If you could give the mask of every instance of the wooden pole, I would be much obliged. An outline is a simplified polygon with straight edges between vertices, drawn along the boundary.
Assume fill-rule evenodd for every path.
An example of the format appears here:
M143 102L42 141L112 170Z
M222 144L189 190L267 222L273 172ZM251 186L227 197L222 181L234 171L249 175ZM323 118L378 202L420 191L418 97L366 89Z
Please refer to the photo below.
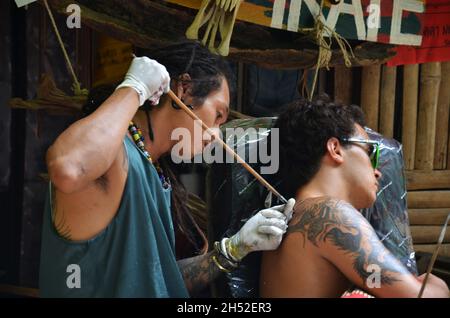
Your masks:
M447 169L447 157L449 133L449 123L450 101L450 62L441 62L441 80L437 108L436 128L434 162L434 169Z
M384 136L388 138L393 138L394 132L394 117L395 103L396 81L397 70L396 66L390 67L383 64L381 86L380 109L379 132Z
M338 66L334 68L334 100L343 104L348 105L352 103L352 85L353 79L352 68L344 66Z
M361 102L361 106L365 114L367 125L370 128L377 131L378 129L379 102L380 77L380 73L381 65L374 65L372 66L363 67L362 72Z
M416 141L417 113L418 101L418 89L419 67L416 63L412 65L405 65L403 75L403 84L402 127L402 139L405 170L413 170L414 168Z
M216 138L215 141L219 142L228 153L234 157L237 161L243 165L246 170L250 173L262 184L270 191L278 197L283 203L287 203L287 200L272 186L260 175L250 166L220 138ZM203 129L212 137L216 134L196 115L179 99L173 91L169 90L168 94L177 104L181 108L198 124L200 124Z
M329 71L328 71L324 68L320 68L319 72L318 91L318 95L323 94L326 92L326 88L327 74ZM301 92L301 88L299 88L299 92Z
M416 136L417 143L416 147L415 164L415 169L424 170L432 170L434 162L434 155L436 131L436 116L438 99L441 76L440 63L436 62L426 63L421 65L420 88L418 122Z

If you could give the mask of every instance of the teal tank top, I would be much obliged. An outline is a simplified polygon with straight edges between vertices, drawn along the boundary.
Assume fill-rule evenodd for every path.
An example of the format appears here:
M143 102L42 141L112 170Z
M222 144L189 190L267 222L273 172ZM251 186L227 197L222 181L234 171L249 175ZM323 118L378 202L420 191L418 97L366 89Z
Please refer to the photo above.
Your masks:
M188 293L176 261L174 232L170 209L170 189L163 189L156 170L133 141L126 137L124 143L128 158L128 174L118 212L108 226L92 239L85 241L69 241L59 236L52 222L51 199L51 186L47 197L43 223L39 283L40 297L188 297Z

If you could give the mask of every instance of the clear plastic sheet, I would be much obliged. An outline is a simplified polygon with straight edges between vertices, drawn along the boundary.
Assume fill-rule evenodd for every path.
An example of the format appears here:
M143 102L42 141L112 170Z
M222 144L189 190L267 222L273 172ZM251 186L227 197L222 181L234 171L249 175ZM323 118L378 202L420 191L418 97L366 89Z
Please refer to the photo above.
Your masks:
M383 175L380 181L380 189L376 203L372 208L362 211L374 228L377 234L387 248L413 273L417 272L409 226L406 202L406 188L403 167L402 145L393 139L386 139L376 132L368 130L370 138L381 141L380 169ZM267 205L268 191L241 165L237 163L219 164L214 163L210 165L207 178L207 199L210 210L208 232L211 243L225 236L229 237L237 232L249 217ZM233 120L222 127L222 132L229 146L236 150L247 161L262 146L266 146L270 130L258 130L258 128L269 128L275 123L276 118L258 118L256 119ZM215 296L222 297L259 297L259 281L261 253L257 252L248 255L242 262L238 269L226 275L226 278L216 284L215 289ZM245 134L240 133L238 138L234 135L227 133L226 129L238 127L245 129L252 127L257 129ZM264 174L264 178L277 188L282 180L276 180L276 175L270 175ZM260 172L261 164L257 163L249 163L255 170ZM274 195L272 204L280 204Z
M209 166L207 178L207 198L209 210L208 225L208 236L211 244L225 236L229 237L237 232L243 225L249 217L264 207L264 203L268 192L240 163L219 164L215 163ZM258 291L261 253L250 253L241 263L240 267L215 284L215 297L258 297ZM223 137L227 144L237 152L252 167L258 172L261 165L249 163L249 159L257 150L258 144L267 142L268 130L257 130L240 137L235 134L229 135L225 129L239 127L245 129L250 127L257 128L271 128L276 118L259 118L257 119L234 120L222 126ZM276 186L268 175L263 175L272 185ZM242 150L246 150L245 155Z
M370 129L366 128L369 138L381 142L380 153L379 169L382 173L382 177L379 181L380 186L377 195L377 199L373 207L362 211L363 215L368 219L382 242L407 268L412 274L417 274L417 270L409 224L409 220L407 210L406 195L407 193L405 180L403 159L402 146L399 142L393 139L388 139Z

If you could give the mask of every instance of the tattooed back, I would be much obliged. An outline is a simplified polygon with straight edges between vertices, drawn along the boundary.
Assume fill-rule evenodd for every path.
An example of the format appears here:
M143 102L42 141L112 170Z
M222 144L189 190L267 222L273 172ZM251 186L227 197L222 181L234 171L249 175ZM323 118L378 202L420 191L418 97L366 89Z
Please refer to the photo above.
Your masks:
M287 234L278 250L264 253L261 267L260 292L262 297L339 297L352 285L364 290L370 294L379 297L417 297L423 278L413 276L384 246L367 220L351 205L344 201L335 199L328 196L321 196L298 201L294 209L294 216L290 222ZM425 290L425 296L434 297L448 297L448 288L444 282L437 277L433 277L433 283L427 286Z
M331 224L325 220L330 218L331 214L339 213L334 209L338 202L328 197L322 197L298 202L294 210L294 216L289 225L288 231L279 249L275 251L266 252L263 257L261 272L260 290L262 297L338 297L350 286L349 281L333 264L321 255L318 250L320 246L319 242L326 237L326 228Z

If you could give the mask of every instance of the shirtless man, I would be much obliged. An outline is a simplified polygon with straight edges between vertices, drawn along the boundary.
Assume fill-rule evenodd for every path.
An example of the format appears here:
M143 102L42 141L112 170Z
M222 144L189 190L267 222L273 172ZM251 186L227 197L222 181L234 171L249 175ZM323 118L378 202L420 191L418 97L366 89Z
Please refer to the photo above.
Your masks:
M377 297L418 297L424 275L415 278L381 243L374 230L357 209L370 207L375 201L381 174L377 169L377 143L369 140L364 128L363 114L358 106L339 106L324 100L318 100L313 102L298 101L293 103L289 109L280 116L275 126L279 128L281 160L280 164L281 172L286 183L286 193L296 198L297 203L294 209L294 216L290 222L288 232L279 249L273 252L264 252L260 280L260 292L262 297L340 297L352 284ZM423 297L449 297L448 286L440 278L430 275ZM371 276L378 268L379 284Z

